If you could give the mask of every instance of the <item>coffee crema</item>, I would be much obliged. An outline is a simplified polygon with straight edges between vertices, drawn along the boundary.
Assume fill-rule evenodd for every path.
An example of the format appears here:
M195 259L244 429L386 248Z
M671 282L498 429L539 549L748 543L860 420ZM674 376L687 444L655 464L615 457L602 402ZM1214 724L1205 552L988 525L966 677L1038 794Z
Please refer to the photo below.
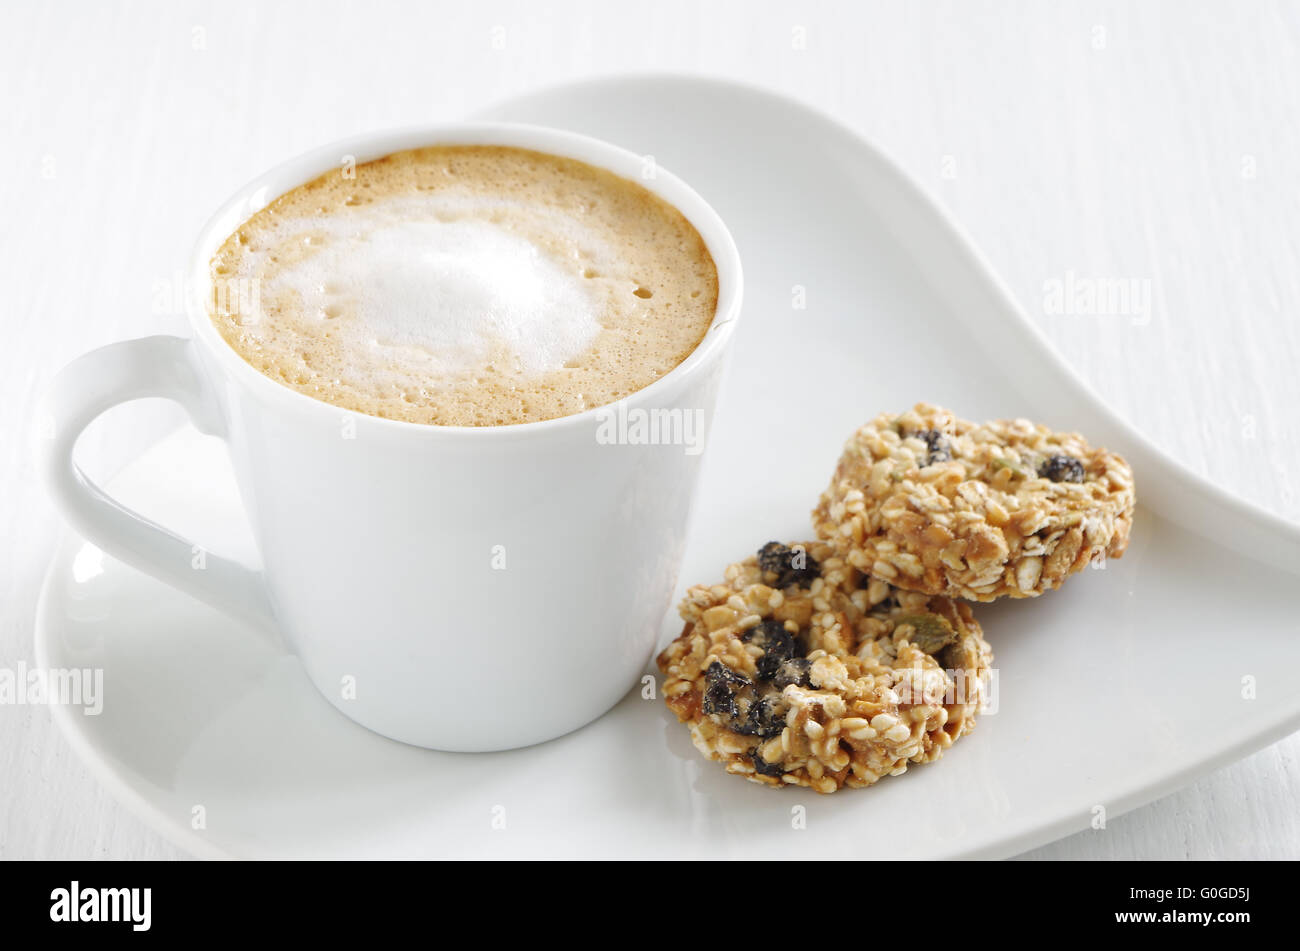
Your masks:
M677 209L635 182L577 160L504 146L439 146L406 151L324 175L279 197L245 221L210 261L215 293L209 315L226 341L245 361L270 378L318 400L368 415L427 424L488 427L550 419L609 404L649 385L681 363L702 342L718 304L717 270L702 237ZM257 293L219 293L234 285Z

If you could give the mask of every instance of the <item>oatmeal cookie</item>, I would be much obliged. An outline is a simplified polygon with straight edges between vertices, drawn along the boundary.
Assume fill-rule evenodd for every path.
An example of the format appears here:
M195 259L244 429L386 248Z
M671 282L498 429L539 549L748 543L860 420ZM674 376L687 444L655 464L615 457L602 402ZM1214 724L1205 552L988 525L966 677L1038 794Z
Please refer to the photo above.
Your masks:
M896 589L856 571L821 541L787 545L771 541L755 555L726 568L724 584L691 587L679 610L686 624L682 632L658 657L666 705L689 727L695 746L708 758L722 761L727 771L770 786L801 785L822 793L871 785L884 775L903 773L910 763L929 763L972 728L985 691L992 654L966 604Z
M829 486L813 513L814 530L854 567L899 588L978 601L1038 596L1090 563L1121 556L1127 545L1136 501L1132 470L1119 455L1089 445L1078 433L1058 433L1024 419L974 424L925 403L899 416L883 414L857 431L848 441Z

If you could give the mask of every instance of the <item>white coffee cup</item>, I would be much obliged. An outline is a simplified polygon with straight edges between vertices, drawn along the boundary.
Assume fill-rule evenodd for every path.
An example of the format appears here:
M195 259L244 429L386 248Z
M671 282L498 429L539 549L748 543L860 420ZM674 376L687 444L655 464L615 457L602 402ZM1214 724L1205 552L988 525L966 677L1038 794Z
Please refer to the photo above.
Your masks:
M342 713L380 734L416 745L451 751L490 751L532 744L562 735L599 717L637 683L653 650L675 586L701 457L696 440L683 444L684 420L709 422L741 302L742 274L738 251L722 220L691 188L641 156L583 135L531 126L476 123L432 126L358 137L312 151L257 178L228 201L202 230L191 262L190 337L156 336L113 344L82 356L58 373L45 400L48 425L37 453L52 494L75 530L104 551L281 640L300 659L315 686ZM239 224L275 197L352 159L360 163L400 150L438 143L516 146L579 159L638 182L678 208L702 235L717 266L720 302L705 339L680 366L617 405L546 421L487 428L427 426L350 413L276 383L242 360L224 341L206 314L210 256ZM262 561L258 570L212 553L195 569L192 543L114 503L73 462L74 445L87 424L114 405L148 396L179 402L199 430L225 440Z

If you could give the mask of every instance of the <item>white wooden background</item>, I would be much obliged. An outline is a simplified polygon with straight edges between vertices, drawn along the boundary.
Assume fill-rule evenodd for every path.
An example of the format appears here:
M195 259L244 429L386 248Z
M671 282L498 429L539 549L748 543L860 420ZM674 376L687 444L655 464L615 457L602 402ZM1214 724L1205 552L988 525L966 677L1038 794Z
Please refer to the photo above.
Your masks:
M461 115L489 102L564 80L631 70L681 70L746 79L814 103L874 139L933 191L966 227L1060 350L1139 429L1195 469L1257 503L1299 521L1300 320L1300 5L1274 2L1022 3L637 2L469 3L70 2L7 4L0 36L0 643L0 666L32 661L33 614L37 588L60 526L33 477L27 433L34 398L56 368L81 351L119 338L184 328L166 293L202 220L234 187L287 156L356 131ZM1031 857L1300 857L1299 734L1125 817L1031 853ZM183 854L111 801L82 767L41 708L0 707L0 858L179 857ZM1044 284L1069 275L1150 280L1156 306L1149 324L1046 314ZM166 409L136 407L104 420L89 449L92 473L109 474L176 417Z

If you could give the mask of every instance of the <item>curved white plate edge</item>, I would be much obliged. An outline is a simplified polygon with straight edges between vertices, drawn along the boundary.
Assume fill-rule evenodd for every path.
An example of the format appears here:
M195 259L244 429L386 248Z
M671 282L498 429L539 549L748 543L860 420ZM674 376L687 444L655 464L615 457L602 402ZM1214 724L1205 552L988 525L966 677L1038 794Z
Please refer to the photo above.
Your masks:
M957 222L883 150L831 115L778 92L725 77L663 73L633 73L591 78L550 86L536 92L503 100L480 110L484 114L501 107L588 86L646 82L708 83L761 97L812 115L868 153L944 231L1000 300L1004 310L1018 318L1020 327L1061 374L1090 401L1112 427L1120 429L1135 444L1145 445L1159 462L1212 500L1300 543L1300 527L1222 488L1192 470L1150 442L1121 417L1068 365L1025 313L1007 287ZM86 766L126 808L181 847L202 858L237 858L179 823L115 773L73 723L71 709L52 704L51 716ZM1218 768L1258 750L1300 728L1300 713L1247 740L1227 745L1215 755L1168 777L1164 782L1116 798L1113 818L1161 797ZM1067 818L994 845L975 846L952 856L956 858L1003 857L1020 853L1081 830L1080 821ZM78 542L76 534L66 530L41 586L35 620L35 652L38 665L48 665L46 608L58 566L68 548Z
M833 115L777 91L756 84L705 74L639 72L595 77L554 85L523 95L500 100L478 111L476 116L488 116L498 109L526 107L530 101L580 90L585 87L658 83L686 85L704 83L766 100L775 105L812 116L835 133L866 153L947 238L964 260L967 267L995 296L1001 312L1014 318L1022 339L1032 343L1039 357L1048 360L1056 373L1076 390L1085 408L1101 418L1110 429L1120 432L1129 444L1141 447L1153 463L1163 469L1165 479L1181 482L1213 504L1226 509L1236 519L1248 519L1260 530L1273 533L1300 556L1300 526L1212 482L1167 453L1121 416L1067 363L1036 324L1028 316L1016 297L956 219L887 152ZM1209 532L1203 524L1183 518L1158 503L1151 510L1188 530L1223 545L1222 535ZM1239 553L1254 558L1248 543L1231 547ZM959 319L969 322L965 308L954 309ZM1280 566L1300 575L1300 563Z
M1214 754L1172 774L1156 783L1124 795L1104 797L1105 819L1109 822L1143 806L1169 795L1212 772L1242 759L1286 737L1300 728L1300 710L1277 725L1243 741L1230 743ZM997 841L996 845L977 846L951 854L951 859L995 859L1010 858L1090 828L1090 817L1077 818L1071 817L1048 823L1021 835Z
M76 723L72 705L48 704L52 719L81 761L113 797L139 819L179 847L188 850L194 857L213 859L232 859L238 857L217 847L158 807L129 780L119 775ZM79 545L87 543L70 530L64 530L40 589L35 617L34 656L39 669L50 668L48 608L54 597L53 592L61 566L67 563L70 553ZM174 432L161 439L173 438ZM111 479L106 486L111 488Z
M220 847L186 826L180 818L158 807L126 774L119 774L91 741L73 706L49 705L53 719L87 769L103 783L108 792L136 816L178 846L200 858L223 859L274 859L286 857L276 852L259 849L254 841L243 840L238 851ZM1244 740L1228 743L1195 764L1120 795L1098 797L1106 801L1108 819L1113 819L1173 792L1209 772L1236 761L1300 729L1300 710ZM948 854L948 858L994 859L1011 857L1089 828L1087 814L1072 812L1010 838L987 837L985 841ZM79 547L87 543L73 531L65 529L42 584L35 617L35 654L38 667L50 667L48 609L55 596L55 586L67 571ZM184 425L162 437L142 453L140 459L186 432ZM134 462L122 468L124 477L134 466ZM111 491L116 478L105 483ZM239 627L239 621L229 620L230 625Z

